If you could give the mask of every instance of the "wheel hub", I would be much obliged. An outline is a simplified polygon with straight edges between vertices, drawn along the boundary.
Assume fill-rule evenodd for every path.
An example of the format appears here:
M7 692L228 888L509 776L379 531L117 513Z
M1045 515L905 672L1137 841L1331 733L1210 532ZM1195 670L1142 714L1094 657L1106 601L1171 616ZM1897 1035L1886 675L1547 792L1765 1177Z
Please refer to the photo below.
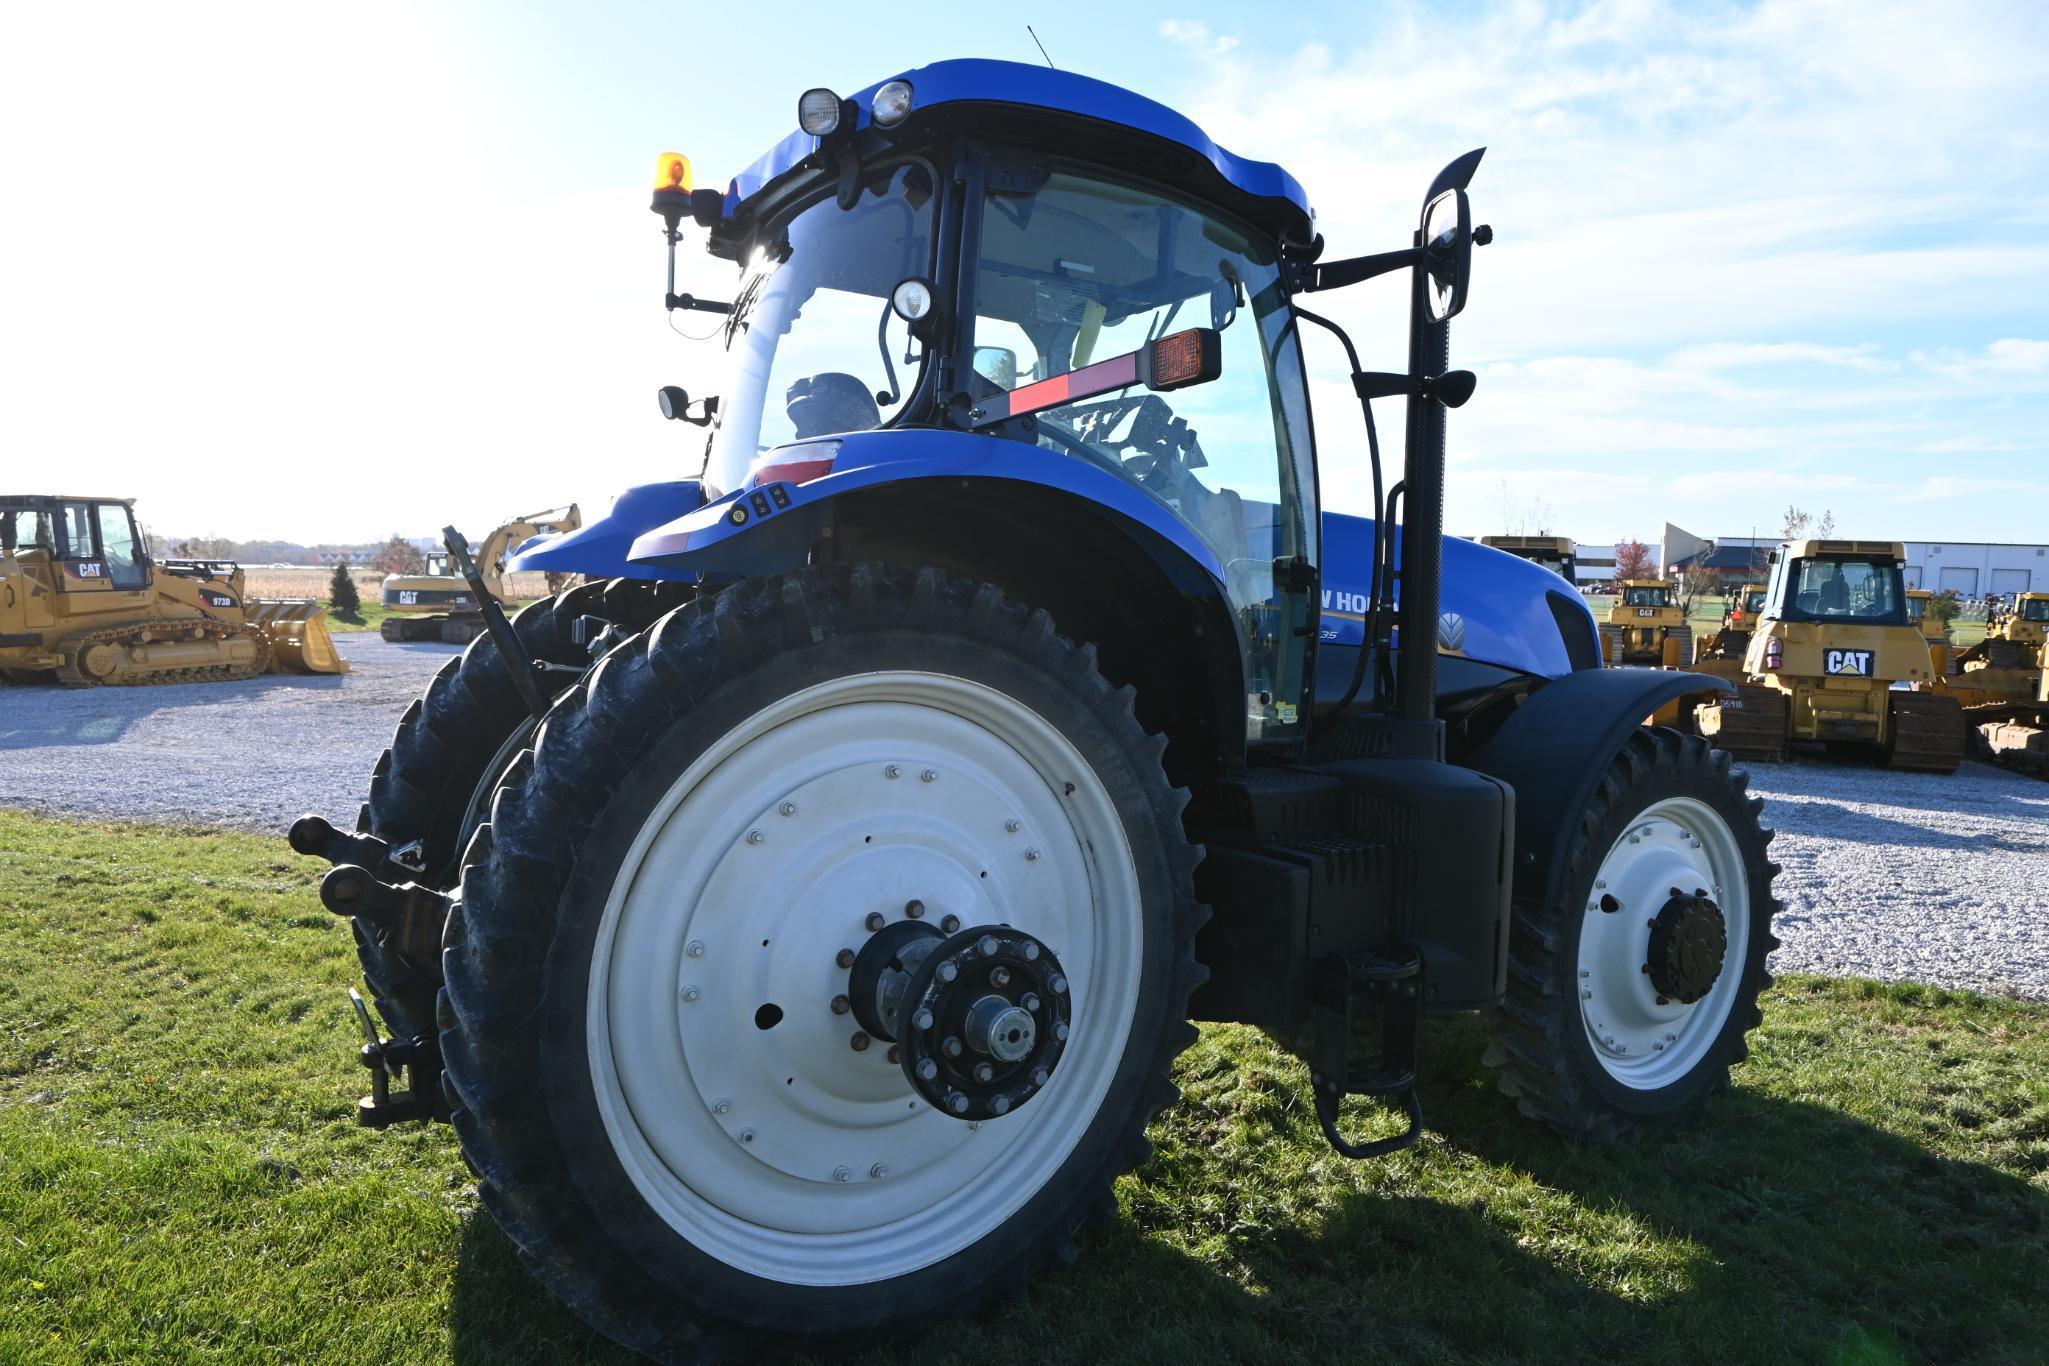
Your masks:
M1033 936L1003 925L976 926L948 936L920 920L885 924L858 953L849 973L848 994L856 1017L870 1034L894 1042L903 1073L917 1095L945 1116L976 1122L1008 1114L1043 1089L1066 1046L1071 1026L1069 982L1053 952Z
M1722 912L1704 889L1697 889L1689 896L1674 886L1667 901L1651 922L1646 968L1658 995L1690 1005L1706 995L1720 976L1727 949L1727 928Z

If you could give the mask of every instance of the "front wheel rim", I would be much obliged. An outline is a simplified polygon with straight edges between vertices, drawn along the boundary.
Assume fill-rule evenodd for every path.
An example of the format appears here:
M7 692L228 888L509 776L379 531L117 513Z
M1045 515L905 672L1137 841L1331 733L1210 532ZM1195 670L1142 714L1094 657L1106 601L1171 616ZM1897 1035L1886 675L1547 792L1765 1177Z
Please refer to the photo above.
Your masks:
M988 1236L1050 1182L1097 1119L1126 1048L1137 1006L1142 940L1138 879L1121 819L1105 785L1070 739L1028 706L986 686L943 674L893 672L855 675L819 684L762 709L694 760L649 813L615 876L594 945L586 1015L591 1073L602 1121L627 1174L655 1214L696 1248L735 1268L778 1282L822 1286L871 1283L928 1267ZM855 1019L833 1008L847 981L838 953L864 943L871 914L898 921L915 900L932 920L1010 924L1054 948L1073 982L1074 1037L1047 1087L1016 1112L972 1126L938 1114L912 1092L880 1038L857 1048Z
M1707 803L1693 798L1667 798L1648 807L1632 819L1603 859L1583 910L1575 984L1582 1027L1594 1058L1608 1076L1635 1091L1653 1091L1683 1080L1714 1053L1743 988L1752 938L1751 903L1744 856L1729 823ZM1652 921L1673 891L1706 891L1720 911L1727 939L1720 970L1706 994L1689 1005L1660 995L1647 970Z

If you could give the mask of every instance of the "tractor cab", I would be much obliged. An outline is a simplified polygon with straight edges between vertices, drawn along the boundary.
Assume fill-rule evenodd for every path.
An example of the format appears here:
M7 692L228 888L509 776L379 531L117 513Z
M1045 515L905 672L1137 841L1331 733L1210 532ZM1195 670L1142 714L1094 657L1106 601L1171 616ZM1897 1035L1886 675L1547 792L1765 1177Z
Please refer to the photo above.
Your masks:
M1557 574L1570 584L1577 585L1576 543L1570 538L1544 535L1486 535L1479 538L1480 543L1537 564Z

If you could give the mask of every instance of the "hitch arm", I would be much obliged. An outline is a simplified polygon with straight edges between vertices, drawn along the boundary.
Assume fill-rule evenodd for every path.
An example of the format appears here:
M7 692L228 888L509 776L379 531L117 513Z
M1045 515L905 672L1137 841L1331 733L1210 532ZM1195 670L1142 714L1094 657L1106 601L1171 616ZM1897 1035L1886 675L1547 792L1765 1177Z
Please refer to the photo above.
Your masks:
M534 661L523 646L499 602L484 584L479 570L468 551L466 538L452 526L444 527L444 545L477 599L492 637L530 714L538 721L546 719L549 703L539 684Z

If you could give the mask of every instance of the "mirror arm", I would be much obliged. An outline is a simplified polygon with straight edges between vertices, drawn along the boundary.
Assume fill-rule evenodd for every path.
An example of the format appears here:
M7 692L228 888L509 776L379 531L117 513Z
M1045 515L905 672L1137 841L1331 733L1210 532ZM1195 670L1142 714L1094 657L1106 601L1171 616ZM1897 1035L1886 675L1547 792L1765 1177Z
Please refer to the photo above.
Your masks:
M1397 270L1412 267L1422 258L1420 248L1412 248L1320 263L1298 263L1291 271L1290 287L1293 292L1306 293L1347 286Z
M671 292L665 295L665 305L668 310L700 311L721 314L730 314L733 310L732 303L700 299L688 293L679 295Z

